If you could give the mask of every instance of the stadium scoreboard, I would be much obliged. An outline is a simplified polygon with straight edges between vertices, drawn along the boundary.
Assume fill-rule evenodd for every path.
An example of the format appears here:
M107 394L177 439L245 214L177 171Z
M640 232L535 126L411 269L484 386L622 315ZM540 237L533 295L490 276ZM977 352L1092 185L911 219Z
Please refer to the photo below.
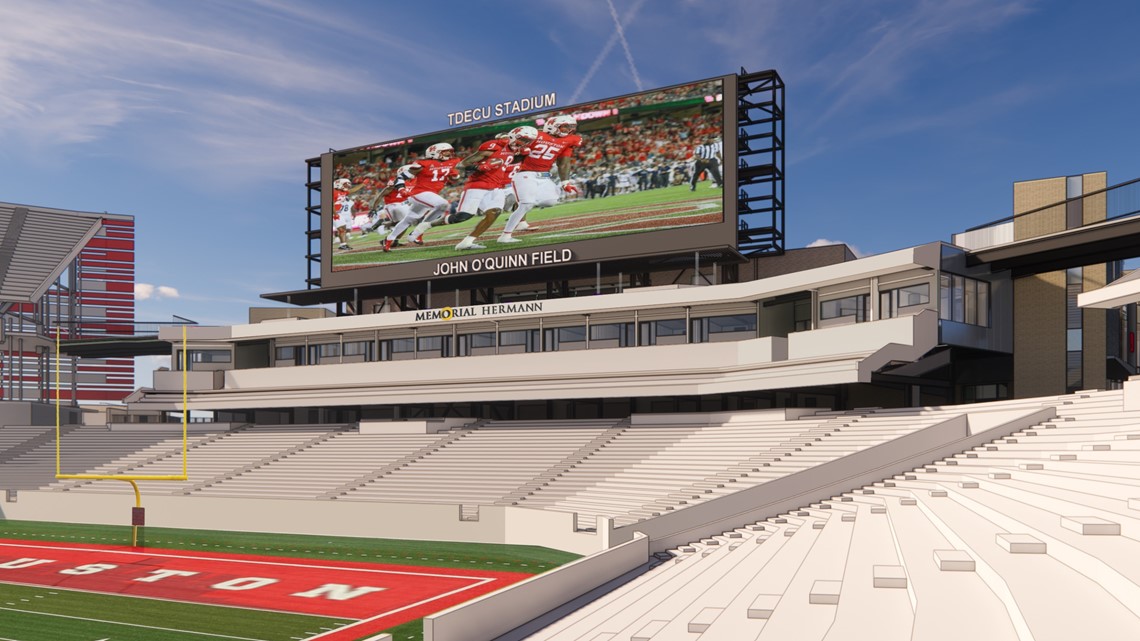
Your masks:
M322 289L444 280L462 276L554 268L716 250L737 249L737 75L729 75L564 107L552 107L553 93L535 97L540 110L496 120L477 120L472 125L324 153L320 159L320 285ZM448 115L451 123L469 120L461 113Z

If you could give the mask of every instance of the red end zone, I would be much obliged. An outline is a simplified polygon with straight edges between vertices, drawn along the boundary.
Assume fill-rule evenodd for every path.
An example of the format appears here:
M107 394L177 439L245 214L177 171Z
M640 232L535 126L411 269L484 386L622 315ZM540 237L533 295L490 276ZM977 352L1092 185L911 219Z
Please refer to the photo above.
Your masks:
M138 550L113 546L45 543L0 539L0 582L44 586L130 596L363 620L353 625L315 637L327 641L352 639L430 614L529 577L524 573L477 570L415 567L354 562L154 549Z

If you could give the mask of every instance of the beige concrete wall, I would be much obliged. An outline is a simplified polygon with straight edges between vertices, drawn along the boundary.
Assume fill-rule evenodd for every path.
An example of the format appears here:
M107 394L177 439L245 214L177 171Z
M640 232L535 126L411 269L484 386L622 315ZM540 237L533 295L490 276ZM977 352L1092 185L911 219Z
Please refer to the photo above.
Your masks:
M770 481L766 483L631 525L614 529L609 536L610 544L631 540L636 531L650 536L650 552L658 552L780 514L929 463L1055 417L1056 409L1049 407L1035 410L1006 410L999 412L981 412L977 417L960 415L915 432L826 463Z
M296 368L264 368L226 371L224 391L190 395L190 409L336 406L363 404L513 400L714 394L728 392L870 381L870 372L891 360L915 360L937 344L937 315L930 309L918 315L793 334L787 338L771 337L729 342L623 348L619 357L612 352L578 351L454 358L443 362L419 361L330 364ZM182 395L172 390L164 394L151 394L144 403L131 404L132 409L178 409Z
M1066 324L1065 313L1065 272L1059 271L1014 279L1014 396L1021 398L1065 393L1065 375Z
M649 556L649 542L647 537L637 534L633 539L621 545L605 550L550 571L424 618L424 641L490 641L582 595L647 563Z
M327 309L318 307L310 308L284 307L249 307L248 314L249 324L288 319L310 319L335 317L335 313Z
M144 496L143 504L147 511L147 524L157 527L275 533L530 545L542 546L582 554L590 554L602 549L602 538L593 533L575 531L575 514L505 506L481 506L478 521L460 521L460 505L244 498L191 496ZM130 509L134 503L132 494L101 494L89 492L19 491L16 503L0 503L0 518L5 519L122 525L130 523Z

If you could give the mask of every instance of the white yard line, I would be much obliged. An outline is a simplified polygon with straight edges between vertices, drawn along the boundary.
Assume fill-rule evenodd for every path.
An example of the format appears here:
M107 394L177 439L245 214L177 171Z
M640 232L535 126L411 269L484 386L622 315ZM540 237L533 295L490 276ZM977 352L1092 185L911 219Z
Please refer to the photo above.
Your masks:
M332 634L337 633L357 627L396 613L423 605L439 599L471 589L492 581L497 580L492 578L488 578L475 585L467 586L411 604L385 612L338 629L322 633L315 636L309 637L303 641L314 641L328 636Z
M266 641L262 639L192 631L154 626L96 619L92 618L40 612L12 608L0 607L0 611L10 611L39 616L43 616L116 625L155 630L175 632L187 634L243 641Z

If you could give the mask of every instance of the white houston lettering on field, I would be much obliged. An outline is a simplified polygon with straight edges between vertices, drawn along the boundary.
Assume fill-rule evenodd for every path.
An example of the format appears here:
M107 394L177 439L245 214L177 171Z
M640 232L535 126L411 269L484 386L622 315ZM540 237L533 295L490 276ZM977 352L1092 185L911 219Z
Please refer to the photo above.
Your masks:
M339 601L343 601L355 598L360 596L385 590L387 588L364 586L356 588L349 585L339 584L326 584L317 588L304 592L295 593L290 596L305 598L318 598L322 597L333 600Z
M82 565L72 568L60 570L60 574L79 576L97 573L118 568L119 566L114 564L96 563Z
M181 570L167 569L157 569L150 572L151 576L135 578L134 581L138 582L151 583L172 577L186 577L195 576L199 574L198 572Z
M8 570L9 569L23 569L45 564L54 563L54 560L30 558L20 558L8 562L0 563L0 569Z
M357 561L312 560L237 554L163 550L138 551L95 544L82 545L0 541L0 581L70 590L170 600L361 620L388 627L422 616L421 609L428 604L441 609L526 577L518 573L478 570L447 570L380 565ZM354 630L355 638L370 632L370 628Z
M210 585L211 588L221 590L238 591L253 590L277 583L277 579L262 577L242 577Z

